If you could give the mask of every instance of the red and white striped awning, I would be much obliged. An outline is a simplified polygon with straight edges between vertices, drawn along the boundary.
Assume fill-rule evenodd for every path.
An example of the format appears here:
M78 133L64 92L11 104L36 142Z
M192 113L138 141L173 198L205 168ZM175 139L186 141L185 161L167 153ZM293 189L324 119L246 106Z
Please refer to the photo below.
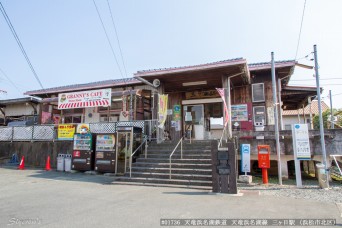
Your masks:
M100 100L98 101L80 102L59 104L58 109L67 109L78 108L95 107L100 107L98 106L106 107L110 105L109 101L107 100Z

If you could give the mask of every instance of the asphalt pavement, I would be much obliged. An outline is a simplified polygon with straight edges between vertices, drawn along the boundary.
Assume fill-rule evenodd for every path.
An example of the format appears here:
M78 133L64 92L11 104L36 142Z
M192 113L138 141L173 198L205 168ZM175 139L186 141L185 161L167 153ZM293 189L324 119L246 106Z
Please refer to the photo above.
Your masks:
M336 224L342 224L341 213L337 204L320 202L308 199L297 199L282 197L257 195L257 191L244 190L237 195L216 194L206 190L128 185L118 184L114 181L114 177L101 175L87 175L83 173L66 173L53 171L31 170L19 170L8 168L0 168L0 227L121 227L174 227L180 222L188 222L188 227L221 227L225 227L229 224L237 227L250 226L257 227L254 222L277 222L283 219L287 222L296 220L296 222L309 221L320 219L336 219ZM286 226L280 222L279 226Z

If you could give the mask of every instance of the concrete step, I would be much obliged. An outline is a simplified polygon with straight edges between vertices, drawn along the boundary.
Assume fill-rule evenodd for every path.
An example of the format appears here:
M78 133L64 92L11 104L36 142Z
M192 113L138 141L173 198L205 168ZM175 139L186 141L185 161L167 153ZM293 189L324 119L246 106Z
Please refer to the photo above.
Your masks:
M136 182L146 184L144 183L163 184L179 185L186 186L206 186L211 187L212 185L212 181L192 180L187 180L167 179L151 178L135 177L129 178L131 177L122 176L124 177L119 177L115 178L115 181L132 182Z
M172 168L172 173L175 174L186 174L203 175L212 175L212 169L190 169L176 168ZM132 170L132 172L138 172L155 173L169 173L169 168L148 167L134 167L133 165Z
M212 169L211 164L204 164L178 163L172 163L172 168L187 169ZM133 167L146 167L165 168L169 168L169 162L165 163L166 162L162 163L140 162L135 162L137 163L133 163Z
M178 163L203 164L211 164L211 159L177 159L172 157L171 162L174 163ZM148 163L169 163L169 158L140 158L142 157L136 159L137 162Z
M183 148L183 154L187 153L188 154L211 154L211 150L199 149L194 149L184 150ZM173 150L174 149L164 149L166 148L158 149L152 149L148 148L147 150L147 154L153 153L152 154L156 153L163 154L171 154ZM177 150L173 153L181 153L181 151L179 150Z
M136 182L130 181L132 182L126 181L121 181L118 179L119 180L115 180L112 184L116 185L130 185L139 186L158 187L177 188L195 189L208 191L208 193L211 193L212 191L212 186L204 186L186 185L167 184L157 183Z
M210 181L212 180L212 176L210 175L205 175L191 174L187 174L171 173L171 179L180 180L195 180ZM150 178L165 179L169 179L170 177L169 173L157 173L139 172L133 172L131 173L132 177Z

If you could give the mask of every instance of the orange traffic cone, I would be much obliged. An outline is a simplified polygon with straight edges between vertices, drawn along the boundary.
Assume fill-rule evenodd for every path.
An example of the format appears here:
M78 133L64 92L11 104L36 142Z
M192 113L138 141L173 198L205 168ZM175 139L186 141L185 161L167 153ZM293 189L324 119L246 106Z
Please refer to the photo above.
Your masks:
M20 170L24 170L24 165L25 167L24 162L24 156L22 156L22 158L18 168Z
M51 169L50 164L50 156L47 157L47 158L45 170L48 171L52 170Z

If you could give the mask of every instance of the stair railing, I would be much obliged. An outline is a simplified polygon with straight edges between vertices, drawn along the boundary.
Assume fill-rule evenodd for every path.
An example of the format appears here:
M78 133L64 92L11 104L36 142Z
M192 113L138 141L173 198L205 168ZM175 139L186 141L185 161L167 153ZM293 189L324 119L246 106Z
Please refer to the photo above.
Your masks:
M184 135L179 141L170 155L169 160L169 170L170 180L171 178L171 160L174 153L177 149L180 143L181 145L181 159L183 159L183 155L182 157L183 151L183 141Z
M226 129L224 126L222 133L218 146L218 150L219 149L222 147L223 136L224 138ZM226 141L227 143L227 138Z
M143 141L138 147L130 156L129 164L130 168L130 179L131 177L132 164L132 160L133 156L140 150L145 143L145 158L147 158L147 139L149 138L145 137L145 139Z

